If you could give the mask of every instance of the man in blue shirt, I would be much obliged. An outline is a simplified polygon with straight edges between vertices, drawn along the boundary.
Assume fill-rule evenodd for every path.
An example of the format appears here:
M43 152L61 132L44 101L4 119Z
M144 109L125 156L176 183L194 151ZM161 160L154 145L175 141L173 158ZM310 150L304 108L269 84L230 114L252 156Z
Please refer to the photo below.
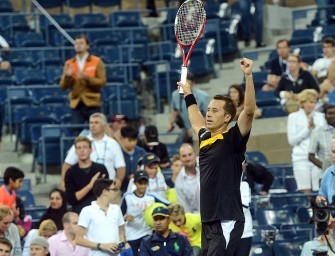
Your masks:
M155 230L153 234L143 239L140 248L139 256L150 256L175 255L192 256L193 252L192 248L187 238L179 233L175 233L169 229L170 218L170 214L169 209L165 207L159 206L153 210L152 216L154 221Z

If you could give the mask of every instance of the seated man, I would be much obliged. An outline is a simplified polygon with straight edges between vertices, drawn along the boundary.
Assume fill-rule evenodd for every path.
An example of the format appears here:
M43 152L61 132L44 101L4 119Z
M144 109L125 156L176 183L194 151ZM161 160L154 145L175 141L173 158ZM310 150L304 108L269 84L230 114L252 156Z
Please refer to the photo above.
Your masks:
M7 238L3 237L4 238L0 238L0 256L10 256L11 254L12 249L12 245L10 241Z
M186 237L178 233L175 233L169 229L169 225L171 221L169 209L165 207L159 206L153 210L152 217L153 217L155 230L153 234L143 239L141 243L139 256L174 255L193 256L193 251L191 246L189 242ZM152 249L155 248L155 250Z
M1 57L1 54L0 56L0 70L11 70L11 65L9 61L5 60ZM4 52L7 53L9 52L10 47L7 41L0 35L0 45Z

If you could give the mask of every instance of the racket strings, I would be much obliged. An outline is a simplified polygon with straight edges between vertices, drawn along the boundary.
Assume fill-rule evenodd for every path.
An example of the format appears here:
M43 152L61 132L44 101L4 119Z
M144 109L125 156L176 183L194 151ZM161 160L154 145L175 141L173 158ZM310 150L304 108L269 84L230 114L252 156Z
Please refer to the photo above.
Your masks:
M206 15L202 2L197 0L195 1L186 1L179 9L176 17L175 26L175 32L179 39L181 43L185 45L189 45L193 43L197 38L200 32L205 19Z

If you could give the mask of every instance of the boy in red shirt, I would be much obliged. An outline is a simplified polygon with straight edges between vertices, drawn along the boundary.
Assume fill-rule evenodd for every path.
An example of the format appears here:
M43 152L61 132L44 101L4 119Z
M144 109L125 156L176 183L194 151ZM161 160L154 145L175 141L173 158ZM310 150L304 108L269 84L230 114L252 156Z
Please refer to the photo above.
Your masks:
M24 175L23 171L15 167L8 167L5 171L3 177L4 183L5 184L0 187L0 205L6 205L15 212L16 198L16 191L21 187L23 179L24 179Z

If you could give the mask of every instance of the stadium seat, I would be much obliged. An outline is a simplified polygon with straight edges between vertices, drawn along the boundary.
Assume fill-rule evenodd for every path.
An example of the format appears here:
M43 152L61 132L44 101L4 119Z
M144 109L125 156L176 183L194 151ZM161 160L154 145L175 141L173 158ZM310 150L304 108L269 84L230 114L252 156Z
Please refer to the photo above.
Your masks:
M31 52L33 60L34 65L40 65L40 67L44 70L47 68L45 67L49 65L59 66L63 65L61 57L60 52L59 50L44 50L44 48L41 52L41 50Z
M300 254L304 243L308 241L308 239L304 238L300 239L291 240L293 239L291 239L283 241L274 241L273 246L274 255L296 256Z
M79 0L81 1L75 0L65 0L65 3L67 7L74 8L91 7L92 1L93 0Z
M179 153L179 149L181 145L180 143L165 143L166 147L167 147L168 155L171 159L174 155L178 155Z
M246 156L248 161L255 162L260 164L267 165L268 163L266 156L261 152L259 151L248 151L247 153L246 151Z
M96 6L103 7L112 7L118 5L120 11L122 6L122 1L120 0L93 0L93 4Z
M25 85L42 84L46 84L47 82L46 78L43 72L40 68L20 68L16 69L15 68L14 75L15 83L18 85Z
M313 28L308 28L306 29L298 29L293 31L292 34L290 41L291 46L293 45L297 45L304 44L313 43L313 33L315 29Z
M292 192L296 192L297 190L297 186L296 181L294 176L285 176L285 186L286 190L290 193Z
M302 206L298 208L297 211L298 218L300 223L310 223L310 221L312 217L313 213L311 207L306 206Z
M12 85L13 81L11 72L7 70L0 70L0 85Z
M13 8L11 2L7 0L3 0L1 1L0 2L0 12L13 12Z
M251 248L249 256L272 256L272 254L271 250L268 245L264 242L253 242Z
M18 189L17 194L22 200L25 207L26 208L31 206L35 206L35 200L34 196L30 191L24 190L19 190Z
M111 26L114 27L134 27L143 26L142 22L141 21L141 15L139 11L115 11L111 13L109 17Z
M39 47L46 46L46 43L41 34L34 32L28 32L30 33L22 32L17 32L15 35L15 43L16 47Z
M6 30L10 31L13 33L19 31L26 32L30 31L30 28L27 21L26 16L25 14L18 14L13 12L13 14L11 15L0 15L0 26L1 30L5 31Z
M98 48L100 46L117 46L120 40L118 33L112 31L108 32L104 31L89 31L88 30L87 35L90 41L90 44L93 45Z
M63 72L63 68L57 67L47 67L46 71L46 75L48 84L56 84L58 85L61 79L61 77Z
M32 218L32 228L38 229L38 224L41 218L47 210L48 208L45 206L28 206L30 207L26 207L25 210L26 214L31 216Z
M262 107L262 118L270 118L279 117L283 117L288 115L283 109L281 105L277 105L279 106L270 106Z
M9 56L9 60L11 64L14 69L18 67L26 67L24 68L30 67L33 65L33 61L31 53L31 51L12 51L10 55Z
M285 224L281 225L280 229L280 233L283 239L286 240L291 239L295 239L304 238L308 240L312 240L314 238L315 232L315 228L313 224L304 223L302 224Z
M276 237L278 230L276 226L272 225L254 225L253 228L253 235L254 233L253 239L253 243L268 242L273 241Z
M42 7L47 9L52 8L62 8L64 1L65 0L39 0L38 2Z
M125 66L115 65L108 65L107 67L106 65L106 70L107 82L111 82L126 83L128 82L127 74L127 70Z
M274 208L272 209L258 209L256 213L256 218L258 222L259 225L273 225L279 228L281 224L285 223L288 224L294 224L294 216L291 210L279 208Z
M79 13L74 16L74 23L77 28L99 28L106 27L107 25L107 20L105 16L101 13L88 14L84 13Z
M148 59L153 61L158 60L170 60L173 58L174 50L174 46L171 41L164 41L160 42L157 42L149 43L148 48Z

